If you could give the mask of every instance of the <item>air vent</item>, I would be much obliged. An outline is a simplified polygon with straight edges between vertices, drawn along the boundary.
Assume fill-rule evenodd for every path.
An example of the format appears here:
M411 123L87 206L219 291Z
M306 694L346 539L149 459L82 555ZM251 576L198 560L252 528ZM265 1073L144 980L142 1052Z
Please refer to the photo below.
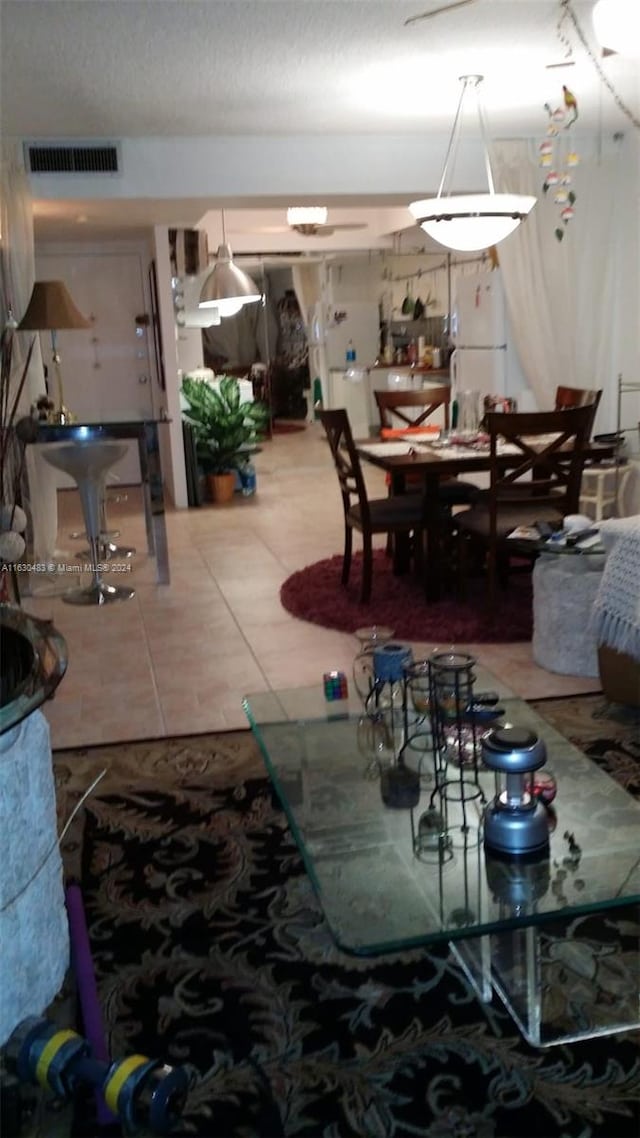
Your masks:
M25 147L25 154L28 170L33 174L59 174L72 175L101 174L116 174L120 172L119 147L113 144L75 144L27 143Z

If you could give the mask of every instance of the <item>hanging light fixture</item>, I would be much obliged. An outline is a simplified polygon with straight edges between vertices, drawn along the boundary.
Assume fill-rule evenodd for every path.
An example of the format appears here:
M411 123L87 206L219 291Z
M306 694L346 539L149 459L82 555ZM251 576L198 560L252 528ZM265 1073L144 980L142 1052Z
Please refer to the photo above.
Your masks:
M610 51L634 57L640 55L640 7L636 0L598 0L592 12L593 25L599 44Z
M226 242L224 211L222 211L222 229L223 243L218 246L214 267L202 286L198 308L217 309L220 318L237 314L244 305L261 300L261 292L251 277L233 263L231 248Z
M312 236L316 234L319 227L326 225L328 215L328 211L327 207L319 206L312 206L310 207L289 207L287 210L287 224L305 236Z
M411 203L408 208L420 227L442 246L459 251L478 251L497 244L509 235L529 213L536 201L534 196L499 193L495 191L489 155L486 125L477 90L484 76L476 75L460 76L463 87L458 104L437 196ZM463 195L447 195L443 194L450 165L454 166L460 132L463 103L469 90L475 93L482 138L489 192Z

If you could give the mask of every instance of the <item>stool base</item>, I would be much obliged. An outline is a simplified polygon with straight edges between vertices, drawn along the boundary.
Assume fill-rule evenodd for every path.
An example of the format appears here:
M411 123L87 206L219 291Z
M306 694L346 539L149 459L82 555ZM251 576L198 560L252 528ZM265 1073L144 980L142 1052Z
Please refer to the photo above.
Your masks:
M71 590L62 595L63 602L80 606L101 605L130 599L135 596L135 590L124 587L115 587L101 582L92 584L85 588Z

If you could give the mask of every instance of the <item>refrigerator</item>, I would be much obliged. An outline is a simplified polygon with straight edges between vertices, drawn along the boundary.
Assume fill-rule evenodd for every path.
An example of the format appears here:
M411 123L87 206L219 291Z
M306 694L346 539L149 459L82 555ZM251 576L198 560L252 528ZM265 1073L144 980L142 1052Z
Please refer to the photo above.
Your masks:
M519 410L536 410L536 402L525 377L511 335L500 269L493 271L458 277L455 284L450 327L450 334L454 349L450 361L450 373L453 396L464 391L476 391L483 395L492 394L515 398Z
M370 425L377 420L367 369L375 363L379 350L380 321L378 304L374 301L351 301L342 303L327 304L319 303L311 307L308 318L309 365L312 390L316 378L320 379L324 409L345 408L348 412L354 435L363 437L369 433ZM355 351L355 362L346 363L347 350L350 345ZM314 409L311 405L309 418L313 418Z

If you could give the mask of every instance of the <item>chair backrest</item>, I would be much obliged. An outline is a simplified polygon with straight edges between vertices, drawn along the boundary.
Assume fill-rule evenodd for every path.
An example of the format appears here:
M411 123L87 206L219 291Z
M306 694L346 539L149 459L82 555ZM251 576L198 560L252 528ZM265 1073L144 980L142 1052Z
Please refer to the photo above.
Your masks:
M345 517L351 505L357 503L360 508L360 517L363 528L370 526L370 512L366 486L359 458L356 449L347 412L342 408L332 410L319 410L318 415L326 434L339 481Z
M539 412L507 413L486 413L486 429L490 438L490 477L489 504L493 529L500 505L552 505L562 516L578 512L581 479L592 416L592 405L577 408ZM506 468L500 452L504 444L508 445L510 454L516 453L520 460Z
M602 389L582 389L559 385L556 387L555 410L563 410L590 405L592 409L592 417L589 429L589 438L591 434L602 393Z
M445 429L449 428L449 406L451 398L451 387L444 386L432 387L416 390L394 391L388 390L375 390L374 393L380 417L381 429L393 427L392 413L408 426L417 427L423 423L440 407L444 406L444 421ZM414 410L418 409L418 413L409 415L406 410L410 408Z

